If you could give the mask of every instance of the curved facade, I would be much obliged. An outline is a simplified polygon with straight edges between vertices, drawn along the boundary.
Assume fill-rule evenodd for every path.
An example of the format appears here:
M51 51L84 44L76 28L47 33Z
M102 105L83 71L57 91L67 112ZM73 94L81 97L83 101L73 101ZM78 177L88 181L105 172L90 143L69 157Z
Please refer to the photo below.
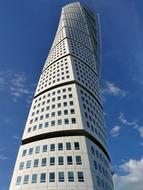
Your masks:
M103 108L100 93L99 79L100 73L100 39L98 18L87 8L79 3L72 3L63 7L56 35L38 83L26 124L22 140L14 170L10 186L10 190L105 190L113 190L112 176L111 172L110 159L108 154L106 129L104 123Z

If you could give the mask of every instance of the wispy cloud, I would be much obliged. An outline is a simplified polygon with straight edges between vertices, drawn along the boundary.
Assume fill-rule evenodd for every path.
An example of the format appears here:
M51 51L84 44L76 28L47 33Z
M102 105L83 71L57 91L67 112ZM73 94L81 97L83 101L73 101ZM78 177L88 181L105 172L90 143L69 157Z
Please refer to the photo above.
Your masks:
M5 156L4 151L4 149L2 148L0 148L0 160L7 160L8 158L9 157Z
M116 137L119 136L121 127L116 125L117 126L115 126L111 129L110 133L112 137Z
M115 187L116 190L121 190L125 189L134 190L142 190L143 188L143 158L139 160L135 160L131 159L129 160L123 164L119 166L119 171L123 171L121 172L126 173L124 175L114 174L113 179Z
M105 84L104 88L102 89L102 93L105 94L116 96L125 97L126 95L126 91L117 86L116 84L108 81L106 81Z
M0 74L0 91L2 91L8 93L9 93L12 98L12 100L16 102L21 98L25 96L26 98L26 100L33 95L33 91L32 87L33 87L32 85L28 83L27 79L25 74L20 72L18 73L16 73L12 71L1 71Z
M4 155L4 154L0 154L0 160L7 160L9 158Z
M121 123L126 126L130 126L131 127L139 132L141 138L142 137L143 139L143 126L139 125L138 121L137 120L129 121L126 119L123 113L120 113L119 117L118 118Z

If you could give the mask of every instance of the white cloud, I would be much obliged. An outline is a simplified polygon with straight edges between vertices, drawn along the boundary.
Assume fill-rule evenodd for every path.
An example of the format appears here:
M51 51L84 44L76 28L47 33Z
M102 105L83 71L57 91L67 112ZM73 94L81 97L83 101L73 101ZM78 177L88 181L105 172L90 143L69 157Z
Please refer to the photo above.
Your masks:
M22 97L26 96L26 100L30 95L30 98L32 94L33 96L33 85L29 85L29 83L27 81L26 77L24 73L15 73L12 71L1 71L0 74L0 89L1 91L9 93L11 96L13 101L15 101L15 102Z
M8 159L4 154L0 154L0 160L7 160Z
M123 113L120 113L120 114L118 118L120 122L124 125L129 126L138 131L140 135L141 138L143 138L143 126L140 126L137 120L129 121L126 119Z
M105 87L102 91L103 94L107 94L115 96L125 97L126 95L126 94L125 90L124 90L120 88L116 85L115 84L108 81L105 82Z
M119 169L124 173L124 175L114 174L113 177L114 184L115 188L115 190L143 190L143 159L139 160L135 160L131 159L129 161L125 163L120 166L119 165Z
M116 137L119 136L121 127L116 125L117 126L115 126L111 129L110 133L112 137Z

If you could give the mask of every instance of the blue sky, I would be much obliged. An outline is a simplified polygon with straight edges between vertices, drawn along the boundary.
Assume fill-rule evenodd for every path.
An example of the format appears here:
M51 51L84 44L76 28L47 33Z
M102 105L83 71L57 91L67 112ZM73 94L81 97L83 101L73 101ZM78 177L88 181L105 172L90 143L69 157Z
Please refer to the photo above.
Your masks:
M106 124L108 129L109 139L109 147L114 173L115 190L142 190L143 182L143 119L142 115L143 109L143 37L143 27L142 23L143 17L143 2L139 0L81 0L94 11L99 13L100 17L102 36L102 90L104 105ZM73 1L67 0L1 0L0 3L0 118L1 122L0 145L0 190L7 190L8 188L21 138L28 113L32 97L42 69L56 31L62 6Z

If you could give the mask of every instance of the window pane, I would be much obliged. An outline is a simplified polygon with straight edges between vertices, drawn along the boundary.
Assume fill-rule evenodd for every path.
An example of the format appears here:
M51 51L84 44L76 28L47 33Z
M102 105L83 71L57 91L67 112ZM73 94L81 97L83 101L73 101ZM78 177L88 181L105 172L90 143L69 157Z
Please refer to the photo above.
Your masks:
M37 183L37 174L33 174L32 177L32 183Z
M72 143L68 142L66 144L66 150L71 150L71 144Z
M26 164L26 168L30 168L31 166L31 160L28 160Z
M59 156L58 159L58 163L59 165L63 165L64 163L63 157L61 156Z
M47 152L47 145L43 145L43 152Z
M67 163L68 165L72 165L72 156L67 156Z
M80 149L79 142L75 142L74 145L75 146L75 150L79 150Z
M55 151L55 144L51 144L50 147L50 151Z
M54 182L55 180L55 174L56 173L53 172L49 173L49 180L50 182Z
M40 165L45 166L46 166L47 162L47 158L42 158L42 164Z
M73 182L74 180L74 176L73 172L68 172L68 180L69 182Z
M30 148L29 151L29 155L32 155L33 151L33 148Z
M55 165L55 157L50 157L50 165Z
M41 173L40 182L42 183L46 181L46 173Z
M59 182L64 182L64 172L59 172Z
M78 176L78 181L80 182L84 182L83 172L77 172Z
M24 167L24 162L21 162L19 168L19 170L22 170Z
M58 150L63 150L63 143L58 143Z
M40 146L37 146L35 150L35 153L39 153L40 151Z
M77 165L81 165L82 164L81 160L81 156L76 156L76 163Z
M18 176L16 181L16 185L20 185L21 181L21 176Z
M39 160L37 159L35 159L34 162L34 167L38 167Z
M23 150L22 156L26 156L27 150L25 150L27 149Z
M28 184L29 179L29 175L25 175L24 178L24 182L22 183L27 184Z

